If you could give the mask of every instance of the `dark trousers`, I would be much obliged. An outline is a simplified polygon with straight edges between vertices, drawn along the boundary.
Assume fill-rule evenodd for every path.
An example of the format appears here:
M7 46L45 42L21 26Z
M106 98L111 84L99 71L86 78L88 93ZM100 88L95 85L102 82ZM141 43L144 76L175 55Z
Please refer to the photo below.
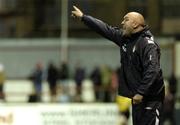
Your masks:
M134 105L136 104L133 104L132 107L132 113L133 125L162 125L162 120L163 102L159 101L143 101L142 103Z

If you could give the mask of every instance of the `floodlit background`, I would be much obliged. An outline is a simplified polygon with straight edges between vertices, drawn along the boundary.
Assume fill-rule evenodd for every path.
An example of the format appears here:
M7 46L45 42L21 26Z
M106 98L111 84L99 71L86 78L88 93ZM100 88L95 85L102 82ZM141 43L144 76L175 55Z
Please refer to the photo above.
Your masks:
M128 113L129 109L131 111L129 100L116 97L118 85L118 73L120 65L119 48L109 41L103 38L88 28L81 22L71 17L72 6L75 5L81 9L86 14L91 15L102 20L107 23L114 26L120 26L123 16L130 11L136 11L142 13L161 48L161 66L163 70L163 74L165 79L166 87L171 89L170 95L171 99L167 93L168 100L166 100L165 105L166 109L170 109L166 112L175 114L170 116L174 116L177 125L180 124L179 118L180 112L180 58L180 15L179 11L180 5L180 0L0 0L0 97L1 101L0 106L0 125L22 125L27 124L40 125L113 125L120 125L126 119L122 112ZM131 117L127 117L128 125L131 125ZM164 124L169 125L171 120L166 119ZM21 118L27 117L26 123ZM171 103L173 106L173 100L176 104L171 108Z

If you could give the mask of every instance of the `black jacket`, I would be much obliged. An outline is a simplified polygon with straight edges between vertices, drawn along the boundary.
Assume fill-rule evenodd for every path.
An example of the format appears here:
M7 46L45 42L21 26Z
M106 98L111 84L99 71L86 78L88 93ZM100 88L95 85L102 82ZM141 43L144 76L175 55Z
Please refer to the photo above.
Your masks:
M103 22L102 21L92 17L91 16L83 15L82 20L86 25L104 37L112 41L120 47L121 63L121 68L119 76L120 77L119 90L119 94L123 96L125 96L131 98L136 94L140 94L144 96L144 99L151 100L162 100L164 97L164 86L161 68L160 67L160 49L157 43L155 42L153 37L150 31L146 28L142 31L131 35L130 37L126 37L122 36L122 31L121 29L116 27L112 27Z

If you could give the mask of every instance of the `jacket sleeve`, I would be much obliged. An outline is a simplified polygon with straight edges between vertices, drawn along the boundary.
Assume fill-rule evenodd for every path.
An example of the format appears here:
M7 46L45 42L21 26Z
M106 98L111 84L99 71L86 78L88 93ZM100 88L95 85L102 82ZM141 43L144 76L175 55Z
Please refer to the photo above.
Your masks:
M149 93L148 92L149 88L154 84L156 79L158 78L160 70L161 70L160 68L159 55L160 57L159 47L152 41L148 42L148 40L146 41L142 41L145 43L144 47L140 48L142 49L141 52L141 59L143 67L143 71L141 84L140 85L137 91L138 91L139 94L144 95L146 95L144 96L151 94Z
M118 45L119 45L121 40L122 40L122 32L119 28L110 26L102 21L91 16L83 15L82 20L86 26L87 25L90 28L95 31L102 36L112 41Z

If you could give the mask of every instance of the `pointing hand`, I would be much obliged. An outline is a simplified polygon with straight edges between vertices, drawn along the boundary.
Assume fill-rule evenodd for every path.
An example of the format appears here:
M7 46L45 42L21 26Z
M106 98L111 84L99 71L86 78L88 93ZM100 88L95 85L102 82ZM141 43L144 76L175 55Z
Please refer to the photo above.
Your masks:
M79 19L81 19L83 15L83 13L80 9L75 6L73 6L74 10L72 12L71 10L71 14L74 18L75 17Z

